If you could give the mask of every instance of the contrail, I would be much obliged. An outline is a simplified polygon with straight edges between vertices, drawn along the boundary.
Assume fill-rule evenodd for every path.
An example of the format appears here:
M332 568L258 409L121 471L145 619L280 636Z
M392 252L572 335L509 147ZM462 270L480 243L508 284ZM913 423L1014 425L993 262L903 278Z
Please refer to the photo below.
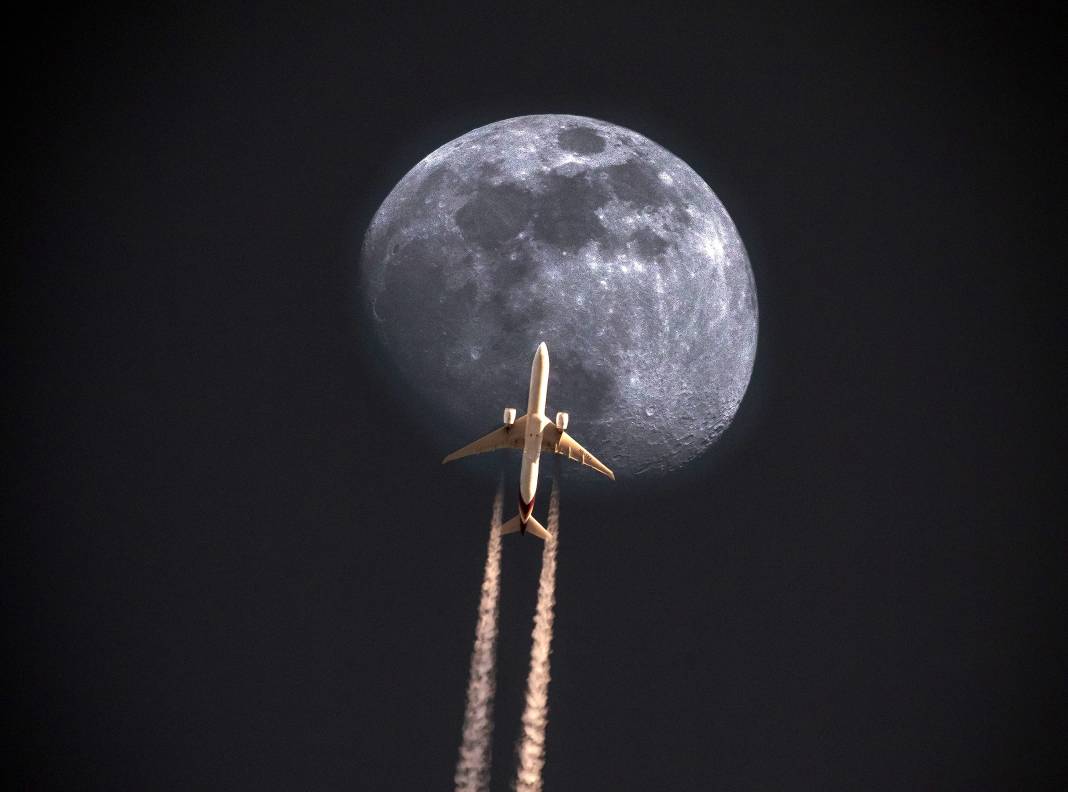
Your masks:
M461 746L454 779L456 792L488 792L490 777L490 754L493 726L492 710L495 691L495 666L500 582L501 532L504 486L503 475L499 480L493 508L474 646L471 659Z
M545 735L548 717L547 696L550 677L550 652L553 630L556 564L559 523L559 476L554 476L550 501L547 530L553 538L544 545L533 633L533 639L527 684L525 709L522 718L522 733L518 746L518 765L515 792L542 792L542 771L545 761Z

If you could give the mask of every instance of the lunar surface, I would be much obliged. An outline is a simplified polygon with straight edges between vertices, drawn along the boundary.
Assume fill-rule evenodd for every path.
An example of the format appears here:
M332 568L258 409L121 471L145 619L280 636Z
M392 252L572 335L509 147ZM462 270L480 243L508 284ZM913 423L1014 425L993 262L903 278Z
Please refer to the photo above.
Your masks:
M400 181L379 208L366 235L360 260L360 280L368 321L420 407L439 409L448 426L442 437L463 444L500 425L503 407L525 412L531 361L538 342L547 341L551 361L547 413L570 412L569 433L622 476L653 477L681 467L708 448L727 428L744 396L753 366L758 334L757 303L752 272L740 235L718 197L688 165L663 148L631 130L591 118L563 115L537 115L509 119L473 130L429 154Z

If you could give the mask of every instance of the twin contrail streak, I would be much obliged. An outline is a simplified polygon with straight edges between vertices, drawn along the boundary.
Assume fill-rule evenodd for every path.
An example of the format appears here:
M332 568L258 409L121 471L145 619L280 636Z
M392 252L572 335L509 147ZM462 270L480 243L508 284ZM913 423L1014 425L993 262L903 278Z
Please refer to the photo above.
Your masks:
M533 633L533 640L526 692L526 702L522 722L522 732L518 746L518 766L515 788L517 792L542 792L542 771L545 761L545 735L548 717L547 696L550 677L550 653L553 629L556 565L559 519L559 477L555 477L551 494L547 528L552 537L544 546Z
M501 533L504 483L501 477L494 502L474 645L471 660L462 738L455 776L455 788L457 792L486 792L489 788L491 747L493 727L493 703L495 692L495 669L500 581Z

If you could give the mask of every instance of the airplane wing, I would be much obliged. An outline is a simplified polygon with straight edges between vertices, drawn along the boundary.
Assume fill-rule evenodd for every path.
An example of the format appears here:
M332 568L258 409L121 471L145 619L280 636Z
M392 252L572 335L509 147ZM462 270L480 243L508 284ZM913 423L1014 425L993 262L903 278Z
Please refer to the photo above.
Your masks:
M527 416L523 415L509 426L502 426L479 439L450 454L443 459L443 464L468 456L500 449L514 448L518 449L523 447Z
M550 423L545 426L542 435L542 450L556 453L577 461L596 470L614 480L614 473L606 466L584 448L568 434Z

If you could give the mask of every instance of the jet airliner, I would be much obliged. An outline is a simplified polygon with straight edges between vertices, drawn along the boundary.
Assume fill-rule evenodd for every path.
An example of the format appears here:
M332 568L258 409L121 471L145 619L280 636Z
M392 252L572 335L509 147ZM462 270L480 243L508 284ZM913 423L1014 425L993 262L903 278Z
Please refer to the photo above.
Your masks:
M518 531L524 535L527 531L545 541L551 536L533 515L541 451L549 451L562 455L594 469L614 480L614 473L564 431L568 423L568 412L558 412L554 424L544 413L545 409L549 367L548 349L544 342L537 348L532 366L528 398L527 413L517 419L515 408L505 408L503 418L503 426L445 457L442 464L464 457L500 449L522 449L523 453L519 482L518 514L502 526L501 533L506 534Z

